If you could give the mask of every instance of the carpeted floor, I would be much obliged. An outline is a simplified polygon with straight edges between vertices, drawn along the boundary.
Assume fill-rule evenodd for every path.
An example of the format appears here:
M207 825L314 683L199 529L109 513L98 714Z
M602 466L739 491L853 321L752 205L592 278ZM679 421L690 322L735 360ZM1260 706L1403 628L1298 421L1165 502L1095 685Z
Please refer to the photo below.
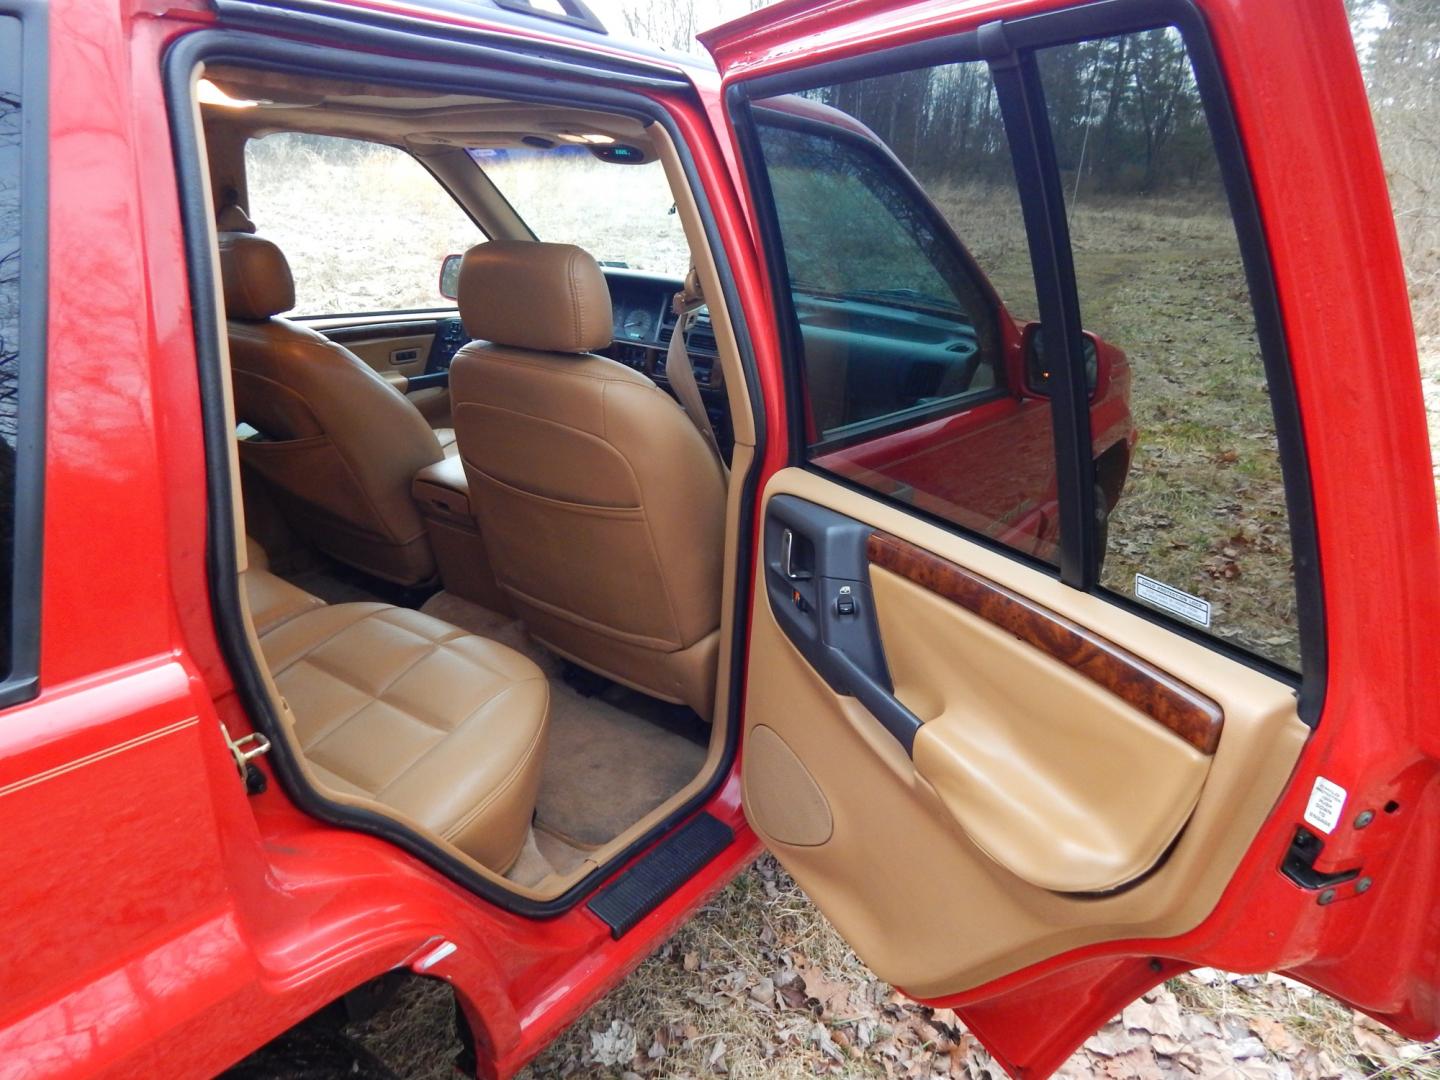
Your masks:
M476 634L505 644L529 656L547 673L551 687L550 731L538 798L534 851L561 874L584 859L584 852L614 838L689 782L704 762L709 728L691 713L610 683L588 697L564 681L565 664L529 638L517 621L442 591L429 599L420 610ZM533 876L536 865L527 852L510 876L516 880Z

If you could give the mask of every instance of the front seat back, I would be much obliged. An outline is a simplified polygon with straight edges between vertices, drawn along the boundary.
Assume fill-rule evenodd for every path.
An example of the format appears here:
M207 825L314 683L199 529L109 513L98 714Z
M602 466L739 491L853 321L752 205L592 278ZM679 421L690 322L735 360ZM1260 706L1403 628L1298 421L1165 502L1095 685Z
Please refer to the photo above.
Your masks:
M416 471L443 458L442 446L421 414L374 371L344 347L307 328L277 316L294 306L294 283L285 257L272 242L243 232L225 232L218 236L237 419L259 433L239 443L240 460L271 483L292 527L321 550L340 561L387 580L410 586L431 580L437 571L423 522L410 492Z
M596 261L576 246L522 241L489 241L466 252L459 279L459 315L473 341L457 353L450 369L456 440L469 480L471 499L499 583L512 599L530 634L560 655L624 684L661 698L684 703L710 719L718 644L726 488L721 466L677 403L644 375L590 351L611 343L612 317L608 288Z

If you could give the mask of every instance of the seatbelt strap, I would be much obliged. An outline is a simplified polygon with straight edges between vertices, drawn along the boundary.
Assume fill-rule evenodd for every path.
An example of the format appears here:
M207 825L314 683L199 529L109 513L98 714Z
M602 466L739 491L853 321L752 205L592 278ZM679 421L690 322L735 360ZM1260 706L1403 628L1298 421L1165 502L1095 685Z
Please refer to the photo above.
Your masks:
M693 368L685 343L685 337L698 309L705 305L696 270L692 267L687 275L682 290L674 295L671 308L677 316L674 329L667 351L665 373L687 415L728 475L728 467L720 451L715 434L694 376Z

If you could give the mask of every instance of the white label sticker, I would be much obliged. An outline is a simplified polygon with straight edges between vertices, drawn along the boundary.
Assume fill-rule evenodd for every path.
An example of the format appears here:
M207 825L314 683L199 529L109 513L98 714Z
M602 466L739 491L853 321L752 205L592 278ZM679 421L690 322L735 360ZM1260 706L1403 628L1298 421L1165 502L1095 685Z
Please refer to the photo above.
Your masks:
M1318 775L1314 783L1304 815L1304 820L1327 834L1331 833L1340 822L1347 793L1342 787Z
M1196 596L1184 592L1164 583L1137 573L1135 577L1135 593L1138 598L1170 613L1206 627L1211 625L1211 604Z

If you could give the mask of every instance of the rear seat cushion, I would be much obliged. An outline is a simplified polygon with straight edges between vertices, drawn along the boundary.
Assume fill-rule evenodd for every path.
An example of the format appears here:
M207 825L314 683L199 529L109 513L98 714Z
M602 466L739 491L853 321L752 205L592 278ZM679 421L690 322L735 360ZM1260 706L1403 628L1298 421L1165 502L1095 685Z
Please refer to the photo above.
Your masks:
M242 576L252 621L256 634L262 636L292 618L324 605L324 601L262 568L252 561L251 566Z
M299 744L319 779L332 789L389 806L494 870L503 872L513 863L525 841L535 805L547 728L549 689L542 671L522 654L415 611L371 602L317 607L294 615L262 634L261 646L275 682L291 708Z
M247 564L250 569L263 570L269 570L269 561L268 554L260 543L252 537L246 535Z

